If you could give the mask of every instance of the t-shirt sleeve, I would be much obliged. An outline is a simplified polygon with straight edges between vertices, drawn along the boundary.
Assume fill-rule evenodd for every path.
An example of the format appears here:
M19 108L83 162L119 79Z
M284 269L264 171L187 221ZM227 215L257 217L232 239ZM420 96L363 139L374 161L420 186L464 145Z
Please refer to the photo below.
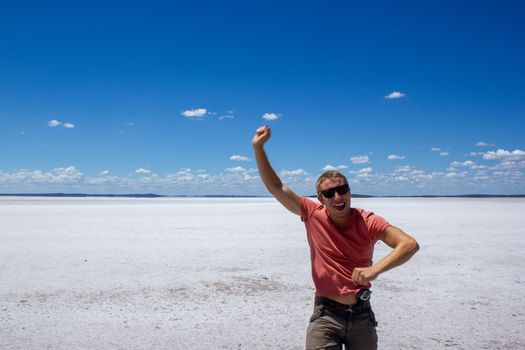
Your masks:
M391 225L391 224L382 217L373 213L374 212L368 212L366 218L366 222L369 232L371 236L375 241L379 240L381 236L385 229Z
M313 212L318 206L319 208L319 204L305 197L302 197L301 202L301 219L303 222L307 221Z

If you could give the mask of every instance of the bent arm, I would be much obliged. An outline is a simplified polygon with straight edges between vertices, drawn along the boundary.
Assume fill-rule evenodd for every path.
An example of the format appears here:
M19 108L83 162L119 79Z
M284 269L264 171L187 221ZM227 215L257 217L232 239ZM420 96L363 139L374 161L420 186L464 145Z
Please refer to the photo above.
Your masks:
M384 257L379 261L371 266L366 268L355 268L352 274L352 279L357 283L361 285L366 285L380 274L404 263L410 259L419 249L419 246L416 240L395 226L388 226L381 235L381 240L393 249L389 254Z
M389 226L384 231L381 237L381 240L393 249L391 252L375 264L374 263L375 269L378 274L389 270L395 267L403 264L407 261L419 250L419 246L416 240L395 226Z
M272 167L269 161L263 146L270 136L270 128L266 126L258 129L256 134L252 142L257 165L261 179L270 193L285 207L293 213L297 215L301 215L301 197L294 193L291 189L284 185Z

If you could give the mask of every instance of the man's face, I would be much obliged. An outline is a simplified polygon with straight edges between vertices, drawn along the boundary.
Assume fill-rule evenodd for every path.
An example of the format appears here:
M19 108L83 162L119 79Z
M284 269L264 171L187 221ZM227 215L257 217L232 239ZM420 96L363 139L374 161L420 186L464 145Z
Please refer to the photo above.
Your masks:
M333 196L331 198L327 198L320 192L343 185L347 184L343 178L336 177L324 179L319 185L319 192L318 197L319 201L323 204L328 212L329 216L333 218L344 218L350 214L350 208L351 200L350 191L342 195L335 191Z

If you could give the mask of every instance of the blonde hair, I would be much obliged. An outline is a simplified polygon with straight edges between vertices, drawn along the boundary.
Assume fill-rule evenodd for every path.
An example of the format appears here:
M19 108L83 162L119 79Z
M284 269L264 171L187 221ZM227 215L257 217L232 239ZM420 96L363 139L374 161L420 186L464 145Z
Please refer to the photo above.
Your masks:
M341 178L346 182L344 183L348 184L348 180L347 179L341 172L334 170L328 170L321 174L318 178L316 182L316 190L318 194L320 193L319 188L319 186L323 180L331 178Z

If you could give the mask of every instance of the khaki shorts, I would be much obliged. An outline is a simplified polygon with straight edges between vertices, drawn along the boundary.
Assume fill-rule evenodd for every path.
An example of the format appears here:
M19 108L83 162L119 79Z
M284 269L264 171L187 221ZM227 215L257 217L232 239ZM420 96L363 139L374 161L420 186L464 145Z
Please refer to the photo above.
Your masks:
M329 299L316 296L314 310L309 323L306 340L306 349L342 349L343 344L347 350L360 350L377 349L377 336L376 329L377 323L371 307L370 302L361 302L350 306L338 303Z

